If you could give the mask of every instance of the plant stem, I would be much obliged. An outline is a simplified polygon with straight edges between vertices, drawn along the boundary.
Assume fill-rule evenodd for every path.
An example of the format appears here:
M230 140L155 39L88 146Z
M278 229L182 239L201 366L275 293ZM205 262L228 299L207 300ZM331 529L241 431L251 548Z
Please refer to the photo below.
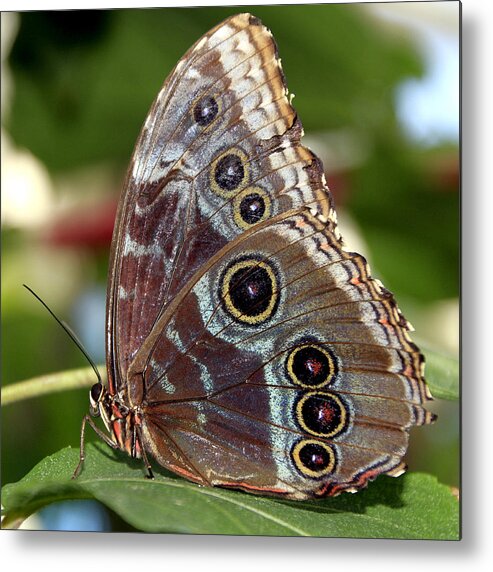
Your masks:
M68 390L90 387L96 382L94 371L90 366L82 369L69 370L41 376L13 384L8 385L2 388L1 395L1 402L2 406L17 402L23 400L33 398L52 393ZM106 367L99 365L99 369L104 372Z

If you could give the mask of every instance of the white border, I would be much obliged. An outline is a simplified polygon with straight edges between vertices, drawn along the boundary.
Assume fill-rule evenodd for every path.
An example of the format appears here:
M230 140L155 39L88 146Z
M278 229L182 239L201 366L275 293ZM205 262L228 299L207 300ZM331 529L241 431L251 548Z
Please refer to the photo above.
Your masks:
M492 118L491 59L493 34L491 28L490 3L483 0L463 0L463 313L463 401L464 409L463 428L464 514L462 542L256 538L127 534L65 533L0 531L0 550L2 566L23 570L62 568L73 572L106 569L134 569L144 572L156 570L235 572L263 570L271 568L289 571L334 570L371 572L383 569L405 571L444 569L448 572L468 570L483 571L493 560L491 533L492 496L490 479L492 474L491 419L493 377L491 373L491 326L482 325L480 319L491 307L491 278L487 270L491 264L491 251L487 242L492 210L491 158ZM103 6L95 2L39 2L19 1L0 1L1 10L25 10L140 6L130 2L105 2ZM183 5L183 3L146 2L143 6ZM220 5L228 2L197 2L190 5ZM255 3L244 1L243 6Z

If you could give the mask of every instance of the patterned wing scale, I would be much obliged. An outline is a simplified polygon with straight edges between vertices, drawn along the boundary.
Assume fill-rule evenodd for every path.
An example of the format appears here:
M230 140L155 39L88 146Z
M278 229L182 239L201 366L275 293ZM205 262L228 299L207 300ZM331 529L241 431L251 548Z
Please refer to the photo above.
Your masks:
M320 161L300 143L303 129L291 105L273 36L255 17L245 13L230 18L201 38L178 63L159 93L137 143L120 206L114 236L107 310L109 392L98 399L114 443L136 457L150 453L160 464L196 482L297 499L337 494L344 490L357 490L381 473L397 475L403 471L410 427L434 420L422 405L431 397L423 378L423 357L408 336L409 327L391 295L370 273L364 257L344 250Z
M157 317L193 273L224 245L254 224L278 213L303 204L312 204L326 216L332 213L330 196L325 192L323 174L317 158L300 144L302 128L289 101L283 75L272 35L258 20L247 14L241 14L213 29L194 45L174 69L156 98L139 138L130 167L115 228L107 309L108 331L109 378L118 391L136 353L144 343Z

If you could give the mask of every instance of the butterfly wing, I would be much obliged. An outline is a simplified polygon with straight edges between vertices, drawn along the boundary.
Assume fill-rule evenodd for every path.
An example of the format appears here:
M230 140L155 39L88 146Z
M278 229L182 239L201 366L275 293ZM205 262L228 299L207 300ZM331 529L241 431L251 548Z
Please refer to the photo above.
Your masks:
M200 482L298 498L324 495L361 487L380 473L395 474L403 469L402 458L407 448L409 427L431 422L433 417L421 406L430 397L422 376L423 358L408 336L409 325L400 312L391 294L371 277L364 257L344 250L326 219L305 208L278 216L253 228L228 245L195 275L157 324L151 335L154 347L145 377L145 444L163 465Z
M312 204L326 217L332 216L331 196L325 192L323 174L316 156L300 145L302 128L290 103L275 43L270 32L250 14L241 14L227 20L202 37L179 62L164 84L153 105L137 142L120 205L113 239L107 305L107 350L110 387L114 394L124 387L130 366L139 351L148 353L147 338L158 317L195 271L226 244L255 224L301 204Z
M410 427L433 420L422 406L429 397L422 375L423 358L408 336L409 327L388 291L371 278L363 257L343 250L320 161L300 143L302 127L290 102L275 44L269 31L250 15L244 14L228 19L199 40L176 66L156 99L136 147L118 217L113 246L108 304L108 365L111 393L122 391L129 406L139 409L142 446L164 466L202 484L230 486L267 494L281 494L298 499L358 489L380 473L399 474Z

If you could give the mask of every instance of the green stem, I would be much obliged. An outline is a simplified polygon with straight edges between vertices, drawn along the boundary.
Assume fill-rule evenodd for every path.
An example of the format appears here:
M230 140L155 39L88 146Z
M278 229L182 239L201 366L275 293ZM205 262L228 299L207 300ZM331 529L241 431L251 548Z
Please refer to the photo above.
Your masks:
M90 387L97 381L93 370L90 366L86 368L64 371L37 377L3 387L1 393L1 402L2 406L17 402L23 400L38 397L42 395L81 388ZM105 371L105 366L99 366L100 371Z

